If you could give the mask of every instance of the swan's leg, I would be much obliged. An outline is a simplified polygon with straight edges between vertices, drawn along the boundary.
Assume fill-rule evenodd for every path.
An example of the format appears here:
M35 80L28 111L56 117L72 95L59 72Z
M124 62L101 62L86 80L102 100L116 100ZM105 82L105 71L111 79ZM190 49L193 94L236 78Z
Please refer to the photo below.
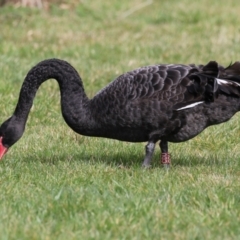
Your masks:
M161 152L162 152L161 155L161 162L165 168L169 168L170 166L170 154L168 152L168 142L166 141L161 140L159 146L160 144Z
M146 146L145 148L146 152L145 157L143 162L142 167L146 167L146 168L150 167L150 165L153 153L154 153L155 146L155 142L149 141Z

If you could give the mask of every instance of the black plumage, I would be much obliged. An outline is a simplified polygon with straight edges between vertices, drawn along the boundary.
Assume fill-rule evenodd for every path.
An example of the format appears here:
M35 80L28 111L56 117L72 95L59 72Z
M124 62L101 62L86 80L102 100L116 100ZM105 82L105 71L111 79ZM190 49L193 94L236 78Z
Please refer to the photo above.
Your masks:
M197 135L209 126L227 121L240 109L240 63L236 62L225 68L212 61L205 65L160 64L140 68L126 73L120 76L96 94L95 98L89 99L85 94L82 81L78 73L68 62L57 59L49 59L39 63L29 71L23 83L16 108L12 116L0 126L0 158L5 154L6 150L14 144L22 136L35 95L40 85L51 77L58 81L61 94L61 107L63 117L68 125L77 133L88 136L103 137L132 142L149 142L146 146L146 154L143 162L143 166L149 166L156 142L160 140L160 146L162 153L162 163L169 164L170 160L168 152L168 142L180 142L188 140Z

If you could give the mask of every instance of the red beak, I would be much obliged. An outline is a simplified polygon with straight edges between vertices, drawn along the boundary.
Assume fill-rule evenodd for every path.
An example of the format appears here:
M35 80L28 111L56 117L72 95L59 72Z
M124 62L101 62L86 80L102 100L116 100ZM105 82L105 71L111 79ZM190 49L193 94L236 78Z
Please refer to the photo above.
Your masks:
M2 141L2 137L0 137L0 161L4 155L7 151L8 149L7 148L3 146Z

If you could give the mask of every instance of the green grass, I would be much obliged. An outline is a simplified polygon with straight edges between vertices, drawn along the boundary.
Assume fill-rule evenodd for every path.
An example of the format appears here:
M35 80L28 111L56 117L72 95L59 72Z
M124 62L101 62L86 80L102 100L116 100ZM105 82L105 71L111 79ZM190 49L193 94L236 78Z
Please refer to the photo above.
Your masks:
M21 140L11 148L0 165L0 239L118 239L240 239L240 233L240 163L239 159L240 149L239 137L240 133L239 114L225 124L209 128L192 140L181 144L169 144L172 157L172 167L169 172L161 168L159 162L159 149L156 150L152 169L144 170L140 167L144 156L144 143L134 144L105 139L84 137L73 133L65 124L60 113L58 85L53 81L48 81L42 85L38 92L32 108L25 133ZM67 10L53 4L48 11L7 6L0 9L0 123L9 117L14 110L22 82L29 69L38 62L46 58L57 57L69 61L81 74L87 94L91 97L109 82L123 72L145 65L157 63L206 63L211 60L216 60L225 65L240 59L240 4L233 0L194 1L184 0L142 1L138 0L128 1L84 1L69 1Z

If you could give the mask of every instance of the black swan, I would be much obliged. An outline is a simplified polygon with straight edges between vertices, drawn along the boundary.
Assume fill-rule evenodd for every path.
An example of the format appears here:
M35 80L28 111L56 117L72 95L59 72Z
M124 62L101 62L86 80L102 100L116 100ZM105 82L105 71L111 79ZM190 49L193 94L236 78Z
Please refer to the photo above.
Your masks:
M205 65L159 64L136 69L120 76L96 94L95 98L89 99L85 94L82 81L78 73L68 62L57 59L49 59L39 63L29 71L23 83L16 108L12 116L0 126L0 159L14 143L20 139L24 131L30 109L39 86L45 81L51 78L56 79L59 85L61 94L61 108L63 117L68 125L76 132L83 135L116 139L131 142L147 142L143 166L149 167L156 143L159 139L162 154L161 161L167 167L170 163L170 156L168 152L168 142L180 142L188 140L196 136L208 126L224 122L230 119L240 108L240 62L236 62L225 68L212 61Z

